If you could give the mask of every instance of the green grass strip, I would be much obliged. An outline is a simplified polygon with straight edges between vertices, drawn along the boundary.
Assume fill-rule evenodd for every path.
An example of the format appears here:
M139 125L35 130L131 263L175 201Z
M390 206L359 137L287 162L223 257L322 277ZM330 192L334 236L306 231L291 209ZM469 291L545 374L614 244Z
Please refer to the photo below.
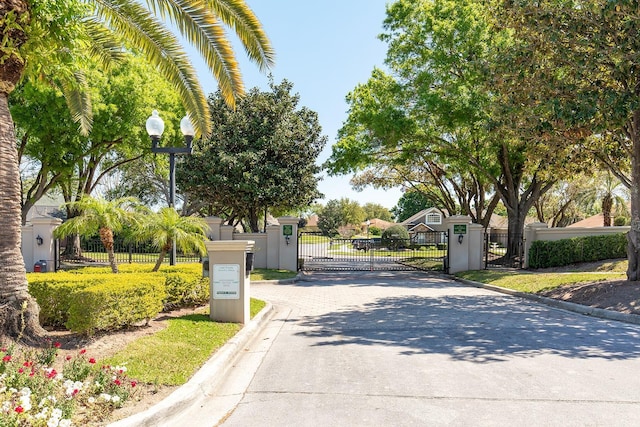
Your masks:
M256 268L251 272L250 279L251 281L270 280L279 280L288 279L296 277L297 272L285 270L281 270L267 269Z
M125 365L129 376L145 383L173 386L182 385L208 360L215 351L221 347L239 331L242 325L234 323L223 323L211 321L207 312L200 314L193 314L168 320L168 327L150 336L141 338L129 344L122 351L107 359L100 362L104 365ZM258 314L266 304L263 300L251 299L250 304L251 318Z
M608 280L622 279L626 277L625 273L612 271L604 272L582 272L560 273L537 273L533 272L521 273L507 272L492 270L480 270L456 273L456 276L469 280L493 285L518 291L530 293L535 293L565 285L594 282Z

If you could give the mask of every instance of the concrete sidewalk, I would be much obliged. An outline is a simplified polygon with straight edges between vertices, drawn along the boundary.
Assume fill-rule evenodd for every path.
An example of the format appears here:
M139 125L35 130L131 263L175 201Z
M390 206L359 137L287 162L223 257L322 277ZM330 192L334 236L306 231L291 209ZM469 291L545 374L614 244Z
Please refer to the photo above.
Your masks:
M252 284L252 295L274 304L240 332L236 340L216 354L190 382L150 410L111 425L116 426L212 426L221 423L226 426L421 425L522 425L526 426L605 425L633 425L640 417L640 377L627 373L640 371L640 327L587 317L487 289L459 284L448 278L431 276L418 272L313 273L296 284Z

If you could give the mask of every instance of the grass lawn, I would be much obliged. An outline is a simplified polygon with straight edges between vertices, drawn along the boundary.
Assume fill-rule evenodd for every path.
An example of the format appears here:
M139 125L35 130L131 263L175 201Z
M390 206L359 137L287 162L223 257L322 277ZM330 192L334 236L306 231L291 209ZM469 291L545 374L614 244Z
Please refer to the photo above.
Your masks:
M269 280L277 280L288 279L296 277L297 273L292 271L286 270L279 270L267 269L255 268L251 273L250 278L252 281Z
M200 314L193 314L169 320L167 328L150 336L141 338L131 343L113 356L100 362L109 365L126 365L128 376L150 384L160 384L172 386L182 385L208 360L215 351L221 347L241 329L241 325L233 323L225 323L215 322L209 319L207 310ZM252 298L250 309L252 318L263 309L266 303Z
M624 279L626 276L627 260L604 263L593 271L570 271L572 268L567 268L565 272L507 271L493 270L481 270L456 273L457 277L519 291L530 293L535 293L565 285L593 282L607 280Z

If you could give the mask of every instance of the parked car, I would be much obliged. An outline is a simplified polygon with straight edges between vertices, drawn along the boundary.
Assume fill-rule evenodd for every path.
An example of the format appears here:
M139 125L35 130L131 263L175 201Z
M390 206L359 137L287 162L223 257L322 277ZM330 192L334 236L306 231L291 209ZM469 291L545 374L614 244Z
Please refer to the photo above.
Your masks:
M376 238L364 239L361 238L357 239L353 239L352 242L353 248L357 250L362 250L364 251L373 248L381 247L381 238Z

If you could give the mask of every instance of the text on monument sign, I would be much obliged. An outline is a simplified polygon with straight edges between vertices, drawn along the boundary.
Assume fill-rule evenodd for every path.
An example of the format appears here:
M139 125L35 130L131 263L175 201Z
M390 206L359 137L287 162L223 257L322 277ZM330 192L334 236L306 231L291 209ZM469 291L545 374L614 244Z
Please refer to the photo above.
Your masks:
M240 264L213 264L213 299L240 299Z

